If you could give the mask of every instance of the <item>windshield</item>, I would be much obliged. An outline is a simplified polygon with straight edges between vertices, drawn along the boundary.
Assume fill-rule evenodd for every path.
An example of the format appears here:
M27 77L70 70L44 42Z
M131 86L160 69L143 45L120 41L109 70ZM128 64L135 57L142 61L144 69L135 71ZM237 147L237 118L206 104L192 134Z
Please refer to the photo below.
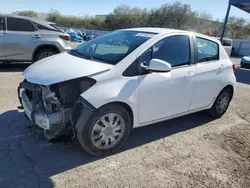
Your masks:
M114 65L116 64L134 50L139 46L150 38L155 35L155 33L151 33L135 31L116 31L89 41L79 46L72 50L72 52L74 52L80 55L81 57L106 63L112 64Z

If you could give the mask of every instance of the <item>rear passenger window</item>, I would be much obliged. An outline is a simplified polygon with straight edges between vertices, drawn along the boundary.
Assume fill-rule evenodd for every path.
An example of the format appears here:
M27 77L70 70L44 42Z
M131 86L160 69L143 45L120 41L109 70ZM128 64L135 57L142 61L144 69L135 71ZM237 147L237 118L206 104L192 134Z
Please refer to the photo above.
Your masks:
M35 30L35 29L32 23L27 20L17 18L13 18L9 17L8 19L7 17L7 30L10 31L22 31L31 32Z
M202 62L218 60L219 58L219 47L217 43L209 40L197 37L196 39L198 62Z

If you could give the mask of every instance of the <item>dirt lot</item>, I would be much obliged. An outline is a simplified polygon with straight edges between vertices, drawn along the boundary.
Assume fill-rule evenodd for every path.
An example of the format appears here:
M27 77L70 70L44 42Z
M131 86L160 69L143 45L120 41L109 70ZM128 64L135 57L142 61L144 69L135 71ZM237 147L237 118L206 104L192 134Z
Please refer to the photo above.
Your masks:
M66 144L62 143L54 144L49 143L41 138L36 138L28 127L30 123L25 119L23 111L16 110L18 103L16 91L18 83L22 80L21 73L26 66L25 64L1 66L0 73L0 145L0 188L14 187L12 188L22 187L27 188L44 187L48 188L53 187L194 187L205 188L210 187L219 188L223 187L242 188L249 188L250 182L250 71L242 69L236 70L238 82L236 94L227 113L221 119L215 120L210 118L203 112L133 130L128 142L123 149L116 154L102 159L90 156L83 150L77 142Z

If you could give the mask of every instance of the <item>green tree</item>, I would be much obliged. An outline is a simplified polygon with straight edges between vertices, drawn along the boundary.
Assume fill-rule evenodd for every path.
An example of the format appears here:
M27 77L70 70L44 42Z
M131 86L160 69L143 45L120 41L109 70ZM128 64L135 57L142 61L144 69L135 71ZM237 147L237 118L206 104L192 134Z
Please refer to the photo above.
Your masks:
M34 17L38 17L38 14L34 11L22 11L17 14L21 16Z
M207 31L211 29L212 19L213 21L213 16L209 13L205 11L202 12L193 12L193 16L190 20L190 25L192 29L193 30L197 32L202 32L202 33L206 32L210 32L211 31Z
M193 18L194 14L191 9L190 5L184 4L181 3L177 1L172 4L166 4L162 5L159 9L154 9L150 11L148 22L150 26L160 27L164 27L178 29L186 29L188 25L190 19Z
M250 35L249 31L248 26L248 25L247 21L243 18L238 17L234 16L230 16L232 17L229 17L227 25L227 30L226 32L227 36L233 39L243 39Z
M85 16L86 17L67 16L63 16L56 10L51 9L48 15L47 20L55 23L60 26L92 29L101 30L113 30L126 28L139 27L150 27L148 26L192 30L198 32L203 33L214 36L220 36L222 25L221 21L218 19L213 21L213 16L207 12L193 12L189 4L183 4L177 1L171 4L165 4L158 8L149 10L136 7L131 7L127 5L121 5L115 8L112 13L107 16L106 19L102 19L98 18ZM238 38L240 39L245 38L250 35L250 26L245 19L233 16L229 18L226 32L226 36L233 38Z
M146 9L142 9L135 7L133 8L127 5L121 5L114 9L113 13L109 14L106 19L105 22L106 27L108 30L112 30L125 28L138 27L142 27L147 25L147 20L148 14Z
M212 35L216 37L220 37L222 29L222 24L219 18L218 18L213 22L212 29Z
M49 11L49 13L46 19L48 21L57 23L61 18L62 17L59 11L52 9Z

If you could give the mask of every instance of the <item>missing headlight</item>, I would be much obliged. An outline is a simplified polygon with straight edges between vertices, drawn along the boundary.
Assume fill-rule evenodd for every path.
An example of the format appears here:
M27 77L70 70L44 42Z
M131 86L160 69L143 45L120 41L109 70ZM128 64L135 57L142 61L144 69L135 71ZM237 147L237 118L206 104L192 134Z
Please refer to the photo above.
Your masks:
M96 83L96 80L86 77L82 77L84 78L79 78L63 82L55 84L50 86L51 90L55 92L60 101L64 106L73 107L73 106L75 102L78 98L80 94L86 91Z
M87 78L87 77L81 81L80 82L80 93L82 93L86 91L96 83L96 80L95 80L91 78Z

